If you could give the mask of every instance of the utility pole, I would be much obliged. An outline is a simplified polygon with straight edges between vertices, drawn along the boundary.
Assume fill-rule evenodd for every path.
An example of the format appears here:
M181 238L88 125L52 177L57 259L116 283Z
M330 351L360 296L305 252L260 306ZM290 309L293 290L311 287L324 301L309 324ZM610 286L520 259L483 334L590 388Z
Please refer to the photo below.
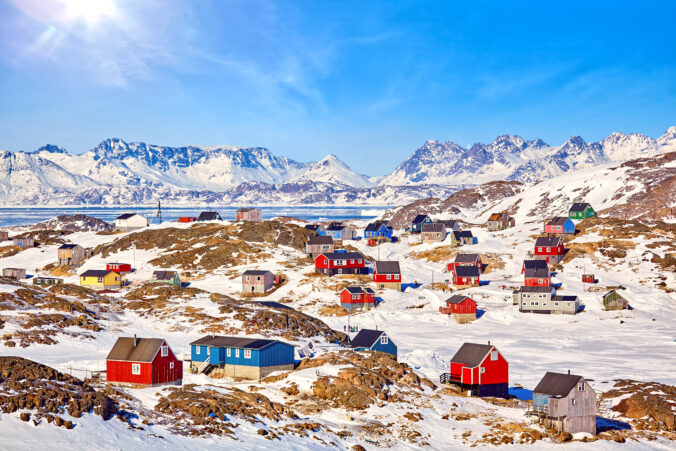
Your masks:
M133 267L134 271L136 271L135 256L135 251L136 247L135 244L133 244L131 245L133 252Z
M158 199L158 209L156 215L159 224L163 223L162 222L162 216L161 205L161 201L162 200Z

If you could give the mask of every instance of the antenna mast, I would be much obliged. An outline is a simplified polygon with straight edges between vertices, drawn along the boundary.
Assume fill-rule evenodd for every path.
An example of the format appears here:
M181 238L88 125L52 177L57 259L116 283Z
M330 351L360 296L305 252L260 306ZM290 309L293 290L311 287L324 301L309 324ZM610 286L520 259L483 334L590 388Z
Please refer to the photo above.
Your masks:
M163 223L162 222L162 217L161 204L161 200L158 199L158 207L156 215L159 224Z

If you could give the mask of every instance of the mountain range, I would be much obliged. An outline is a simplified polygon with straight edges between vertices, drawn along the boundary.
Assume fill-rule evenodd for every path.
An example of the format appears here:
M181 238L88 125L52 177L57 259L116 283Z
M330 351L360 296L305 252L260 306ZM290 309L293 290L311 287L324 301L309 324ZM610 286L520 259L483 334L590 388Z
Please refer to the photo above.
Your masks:
M317 162L302 163L274 154L262 147L239 148L230 146L194 146L172 147L125 141L115 138L104 140L96 147L82 154L72 154L55 145L46 145L33 152L0 151L0 203L7 205L148 204L160 199L179 204L219 203L226 204L400 205L421 198L447 196L458 190L497 180L511 180L530 184L575 170L642 157L647 157L676 150L676 127L671 127L657 140L640 134L613 133L600 142L588 143L578 136L572 137L560 146L550 146L541 140L526 140L516 135L502 135L490 144L475 144L468 149L451 142L428 141L385 177L372 177L356 173L333 154Z

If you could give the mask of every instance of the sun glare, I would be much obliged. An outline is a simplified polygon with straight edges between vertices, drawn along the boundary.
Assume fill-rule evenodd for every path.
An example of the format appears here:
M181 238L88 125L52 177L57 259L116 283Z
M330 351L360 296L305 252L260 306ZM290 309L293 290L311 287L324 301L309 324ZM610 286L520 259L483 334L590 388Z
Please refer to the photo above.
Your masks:
M116 10L115 5L113 0L65 0L66 14L72 20L77 20L82 19L88 24L95 24L105 17L111 17L115 15Z

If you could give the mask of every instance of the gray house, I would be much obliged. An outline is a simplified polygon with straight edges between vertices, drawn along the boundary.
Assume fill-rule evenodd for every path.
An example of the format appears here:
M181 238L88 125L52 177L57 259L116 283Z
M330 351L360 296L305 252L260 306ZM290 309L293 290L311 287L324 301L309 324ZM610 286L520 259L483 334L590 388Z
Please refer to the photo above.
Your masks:
M18 247L22 249L27 249L32 248L35 246L35 242L33 238L13 238L13 245Z
M580 307L579 297L570 295L555 295L555 288L543 286L522 286L520 289L513 292L513 304L518 305L521 312L559 314L576 314Z
M582 376L571 375L569 370L568 374L548 372L546 374L533 391L533 413L538 415L544 422L546 427L551 427L557 430L570 433L587 432L596 435L596 393L586 380Z
M265 293L273 287L274 283L274 275L272 272L265 270L246 270L242 276L242 293Z
M445 224L441 223L426 223L422 225L421 232L421 238L422 242L439 242L444 240L446 236L446 228Z
M333 237L326 235L322 236L316 235L308 238L306 245L306 249L305 253L313 258L321 254L327 252L334 252L334 246Z
M3 276L4 277L16 280L21 280L26 278L26 270L23 268L3 268L2 274Z
M555 288L550 286L523 286L513 292L513 305L518 305L521 311L522 306L524 307L532 305L533 302L548 302L555 296Z
M65 243L59 247L57 251L58 261L58 265L61 266L77 265L81 263L85 260L85 249L81 246L77 244L69 243Z

